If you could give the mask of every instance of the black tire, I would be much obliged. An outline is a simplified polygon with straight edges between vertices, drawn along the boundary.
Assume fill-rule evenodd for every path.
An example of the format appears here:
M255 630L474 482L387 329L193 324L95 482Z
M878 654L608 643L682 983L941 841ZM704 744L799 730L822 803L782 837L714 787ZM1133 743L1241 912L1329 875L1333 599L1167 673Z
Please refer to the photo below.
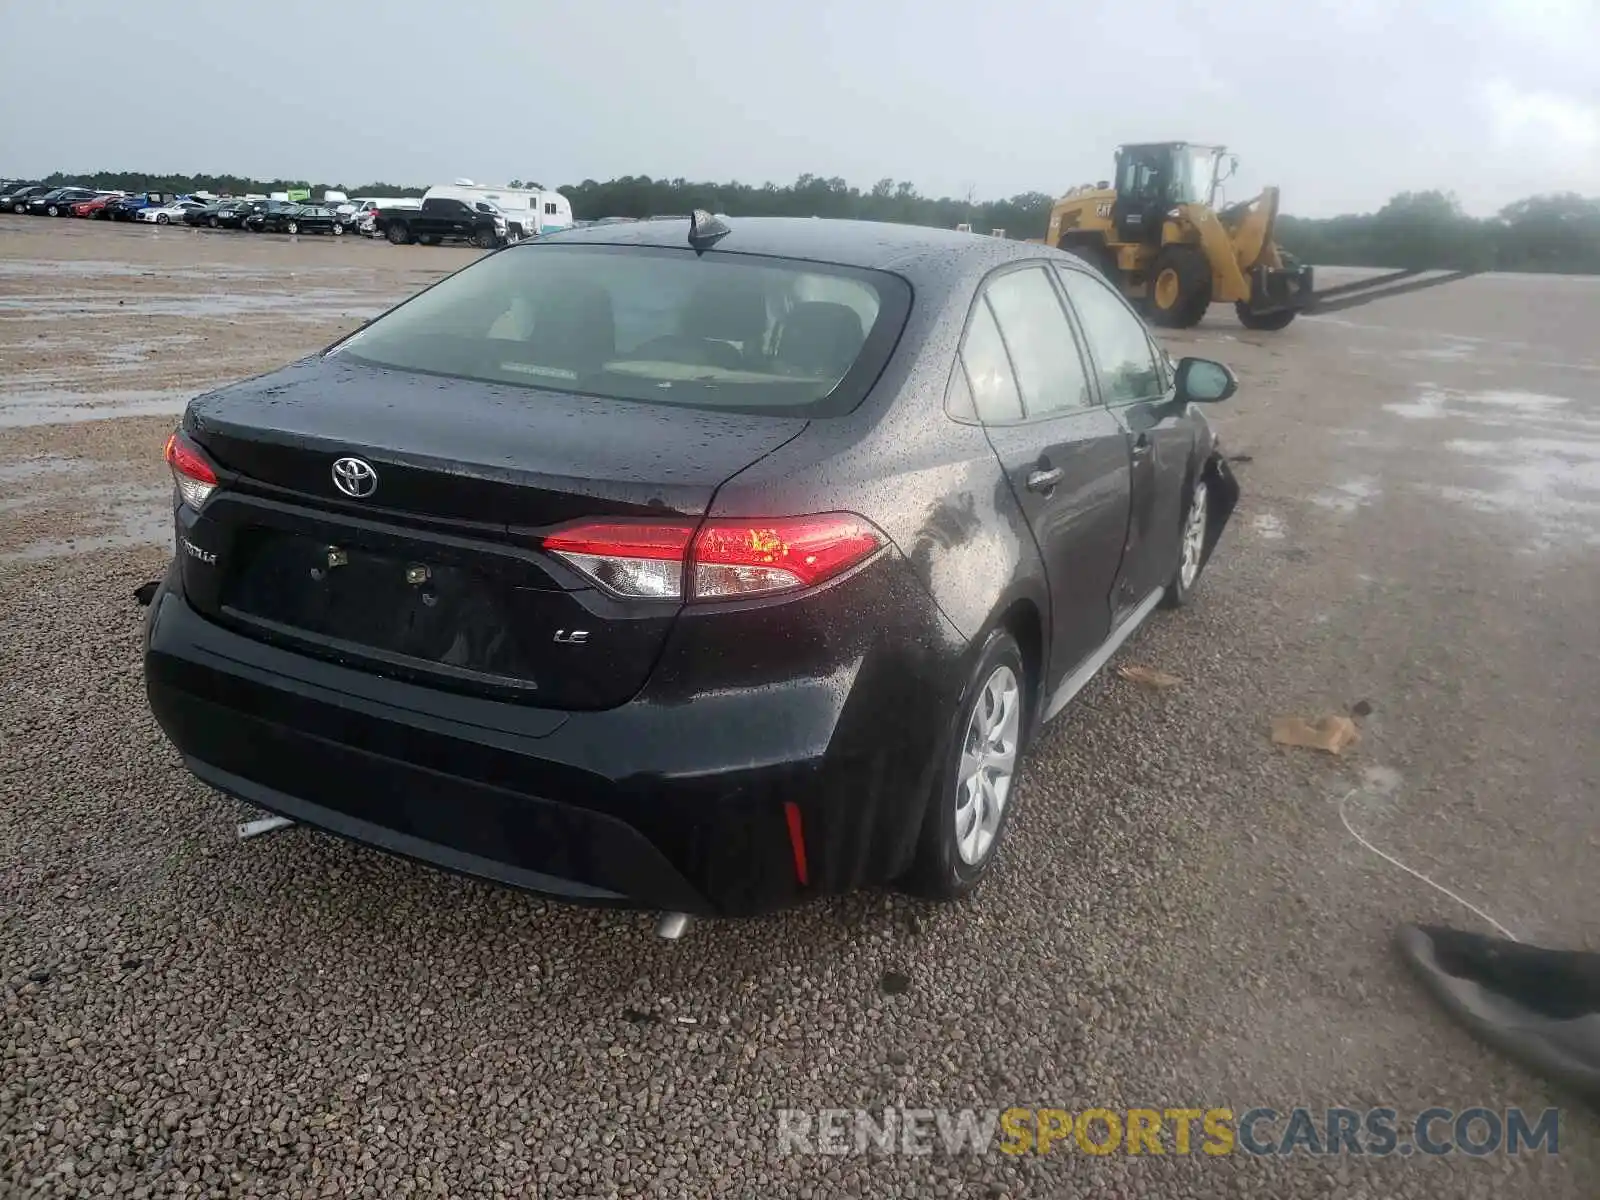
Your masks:
M1263 312L1253 312L1245 302L1236 302L1236 312L1241 323L1247 329L1258 331L1280 331L1289 325L1295 318L1297 314L1296 310L1287 308Z
M295 235L299 234L299 222L290 219L285 225L285 230L288 234Z
M219 219L214 215L208 218L208 222L209 227L215 229L220 227Z
M1212 279L1210 265L1203 251L1198 247L1187 245L1169 245L1159 252L1151 268L1147 309L1154 323L1171 328L1189 328L1199 323L1210 305L1212 293Z
M333 226L331 231L334 236L341 236L346 232L343 225L336 223Z
M411 240L409 229L401 222L393 222L388 225L385 231L385 236L390 243L396 245L405 245Z
M415 239L418 244L425 246L433 246L439 244L439 238L431 234L418 234Z
M1185 503L1180 528L1178 559L1162 597L1162 606L1173 609L1181 608L1189 602L1202 577L1206 561L1205 546L1209 516L1209 488L1203 477L1196 480ZM1191 548L1196 555L1192 572L1186 569ZM1198 545L1190 542L1198 523Z
M1058 244L1058 248L1082 260L1109 282L1118 285L1118 275L1119 271L1115 254L1103 243L1081 236L1074 238L1069 236L1062 238Z
M474 237L474 245L481 249L487 250L495 248L498 239L494 233L488 230L479 230Z
M60 211L58 206L52 204L46 208L47 216L56 217L60 215Z
M167 214L158 214L156 218L156 223L159 225L166 225L171 222Z
M13 213L20 215L24 215L26 212L26 205L22 203L13 204Z
M914 864L901 882L907 890L932 899L956 900L970 893L994 865L1015 805L1015 788L1030 719L1031 682L1016 640L1009 631L1001 627L988 633L961 698L923 819ZM968 862L960 850L957 823L961 765L973 727L974 712L985 700L990 682L1007 669L1016 685L1017 705L1011 776L991 839L975 862Z

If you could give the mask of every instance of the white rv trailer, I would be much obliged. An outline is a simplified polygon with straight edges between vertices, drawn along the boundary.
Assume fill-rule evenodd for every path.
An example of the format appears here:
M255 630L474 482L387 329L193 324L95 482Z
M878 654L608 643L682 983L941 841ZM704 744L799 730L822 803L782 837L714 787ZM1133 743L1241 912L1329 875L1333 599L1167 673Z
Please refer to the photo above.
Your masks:
M485 201L491 203L505 215L509 233L513 239L533 236L569 227L574 223L570 201L559 192L543 189L499 187L478 184L469 179L457 179L453 184L432 186L425 194L425 198L443 197L463 200L468 202Z

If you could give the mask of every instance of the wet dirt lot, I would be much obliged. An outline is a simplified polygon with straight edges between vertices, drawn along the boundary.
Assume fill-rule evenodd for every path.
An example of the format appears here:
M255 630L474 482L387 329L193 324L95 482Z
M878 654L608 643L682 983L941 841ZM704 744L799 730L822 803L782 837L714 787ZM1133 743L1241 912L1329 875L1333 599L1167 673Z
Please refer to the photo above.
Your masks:
M143 705L135 586L163 570L171 540L161 445L189 394L314 351L383 306L471 259L471 252L0 217L0 1195L778 1195L1591 1197L1600 1174L1600 1125L1579 1106L1481 1049L1422 998L1388 947L1398 920L1475 921L1468 912L1365 850L1349 830L1458 892L1525 938L1600 950L1600 343L1600 280L1492 276L1254 335L1221 308L1171 345L1234 364L1244 387L1215 417L1245 493L1194 606L1153 620L1119 655L1184 681L1157 694L1110 676L1090 687L1035 748L1000 873L968 905L937 909L878 891L657 943L645 915L570 909L435 872L300 829L240 845L232 826L247 810L189 779ZM1562 1108L1560 1154L1336 1157L1008 1155L778 1157L775 1109L885 1106L1231 1107ZM1361 743L1340 760L1270 745L1270 718L1343 709L1369 702Z

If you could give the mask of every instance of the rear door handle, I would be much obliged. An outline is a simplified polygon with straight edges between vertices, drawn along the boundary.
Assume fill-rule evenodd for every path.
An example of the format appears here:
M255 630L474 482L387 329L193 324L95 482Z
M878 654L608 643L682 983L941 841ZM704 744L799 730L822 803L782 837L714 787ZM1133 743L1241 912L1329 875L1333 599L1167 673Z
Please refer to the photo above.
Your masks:
M1064 477L1064 471L1060 467L1044 470L1035 470L1028 475L1026 485L1029 490L1040 492L1048 491L1058 485Z

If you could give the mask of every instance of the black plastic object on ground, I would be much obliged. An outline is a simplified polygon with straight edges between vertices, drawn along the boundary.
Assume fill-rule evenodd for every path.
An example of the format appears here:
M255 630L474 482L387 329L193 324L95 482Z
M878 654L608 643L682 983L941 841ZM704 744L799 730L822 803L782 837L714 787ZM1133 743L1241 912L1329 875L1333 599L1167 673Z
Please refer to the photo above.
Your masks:
M1489 1044L1545 1078L1567 1085L1600 1107L1600 954L1547 949L1442 927L1404 925L1396 935L1400 952L1435 998L1462 1023Z

